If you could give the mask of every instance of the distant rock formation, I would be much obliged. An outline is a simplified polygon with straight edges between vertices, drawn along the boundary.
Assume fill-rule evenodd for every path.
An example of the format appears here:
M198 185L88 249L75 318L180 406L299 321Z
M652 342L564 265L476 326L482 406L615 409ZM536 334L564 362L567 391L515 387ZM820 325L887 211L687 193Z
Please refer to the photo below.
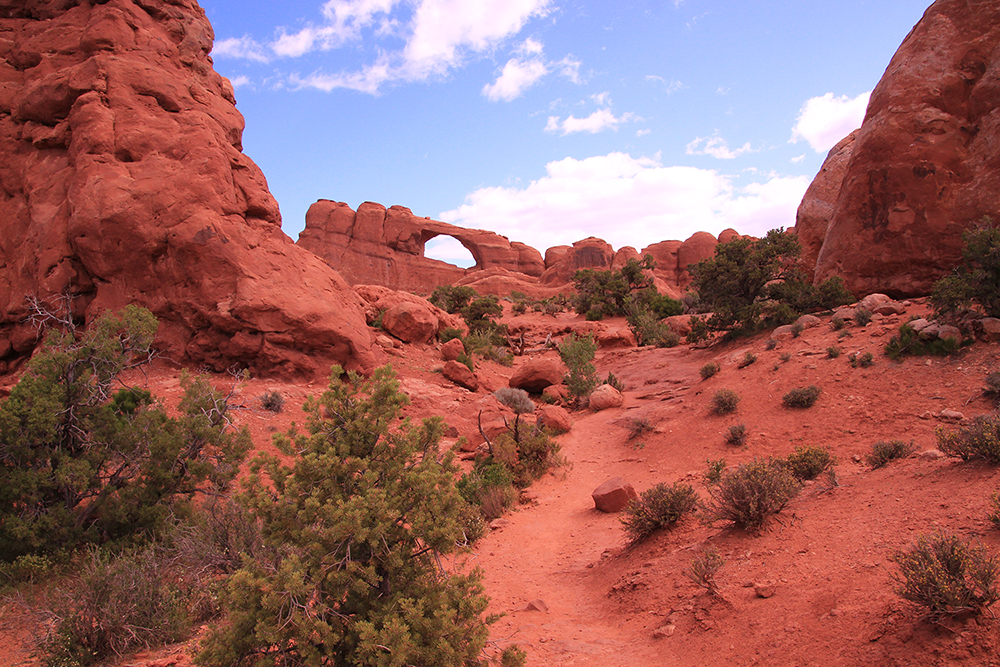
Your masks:
M232 86L211 68L212 28L195 0L0 0L0 218L5 222L0 244L0 372L13 369L37 344L36 333L26 322L26 294L45 299L69 293L74 317L90 320L103 310L135 302L149 308L161 322L158 346L173 358L222 370L237 364L265 374L327 374L331 362L362 369L374 362L361 300L330 267L289 240L280 230L280 214L258 167L240 151L244 118L236 111Z
M344 203L321 199L310 207L306 217L306 226L299 236L298 245L314 253L335 269L351 284L377 284L400 290L416 290L428 292L437 286L455 283L474 271L498 268L536 277L541 275L544 267L540 253L522 243L513 242L493 232L467 229L413 215L409 208L393 206L387 210L379 204L368 202L361 204L356 212ZM424 256L425 242L442 235L456 239L468 250L476 261L476 266L467 270Z
M952 269L961 258L962 232L987 215L1000 218L1000 149L1000 0L937 0L904 40L872 94L866 116L853 147L816 261L815 279L819 281L840 274L855 294L882 292L898 297L928 293L933 282ZM814 208L835 189L832 183L822 187L802 204ZM819 227L814 218L799 234L809 240ZM820 179L833 180L821 172Z

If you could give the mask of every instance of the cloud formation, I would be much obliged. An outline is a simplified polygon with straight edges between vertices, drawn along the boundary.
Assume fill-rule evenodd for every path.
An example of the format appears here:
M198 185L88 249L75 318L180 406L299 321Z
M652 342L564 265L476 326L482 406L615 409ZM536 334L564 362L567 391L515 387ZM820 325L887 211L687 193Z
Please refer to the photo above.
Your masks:
M529 19L546 15L551 0L478 0L474 2L457 2L453 0L417 0L411 4L398 0L328 0L322 7L323 24L307 26L295 32L280 31L276 39L264 46L248 37L224 39L216 44L213 54L219 57L241 58L259 62L269 62L279 58L296 58L319 51L328 51L365 38L380 46L375 60L355 70L336 73L317 71L305 76L293 75L288 80L294 86L315 88L327 91L341 87L374 94L386 83L423 81L459 66L471 55L488 52L519 32ZM539 67L528 59L520 66L513 64L507 79L495 82L497 99L503 99L531 76L539 77ZM387 37L404 41L402 48L382 48L379 39ZM557 64L564 69L574 65L570 62Z
M574 133L583 132L596 133L606 130L617 130L620 125L637 119L634 113L626 112L617 118L609 108L602 108L583 118L576 118L573 114L562 120L557 116L549 116L545 128L545 132L557 132L564 136Z
M827 153L833 146L862 124L871 93L869 90L853 98L843 95L835 98L832 92L822 96L810 98L802 107L792 133L791 143L806 140L816 153Z
M685 152L689 155L705 155L720 159L734 159L746 153L753 152L749 141L736 150L731 150L728 145L727 141L716 133L710 137L700 137L687 144Z
M439 214L440 220L468 227L493 230L513 240L522 241L542 251L555 245L568 244L592 235L603 238L617 248L628 244L639 249L652 243L672 239L684 240L697 231L719 232L730 227L744 234L761 235L771 228L794 226L796 209L809 183L808 177L767 176L765 180L738 187L734 183L735 178L715 171L681 166L665 166L656 158L634 158L627 153L615 152L580 160L568 158L546 164L546 174L525 187L485 187L468 194L460 207Z
M536 40L528 39L517 49L517 55L509 60L494 83L485 85L481 93L491 101L510 101L520 96L525 90L533 85L549 72L549 68L543 58L543 45Z

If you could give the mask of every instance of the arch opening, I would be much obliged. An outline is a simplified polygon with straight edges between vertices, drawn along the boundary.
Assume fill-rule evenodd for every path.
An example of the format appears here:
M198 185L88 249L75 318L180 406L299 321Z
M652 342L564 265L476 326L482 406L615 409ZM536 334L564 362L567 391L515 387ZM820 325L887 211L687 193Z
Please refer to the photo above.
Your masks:
M444 262L465 269L478 267L479 263L472 250L468 247L458 238L444 234L433 234L423 238L423 256L432 259Z

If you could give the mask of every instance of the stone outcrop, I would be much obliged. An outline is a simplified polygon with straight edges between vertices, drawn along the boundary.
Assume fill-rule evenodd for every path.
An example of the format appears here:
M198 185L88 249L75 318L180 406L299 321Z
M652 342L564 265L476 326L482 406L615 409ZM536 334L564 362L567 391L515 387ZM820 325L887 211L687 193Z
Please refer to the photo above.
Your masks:
M360 370L373 365L371 342L359 299L338 274L313 255L296 246L281 232L279 211L260 170L241 150L243 119L236 109L232 85L211 68L212 28L195 0L0 0L0 218L5 222L0 247L0 336L12 343L0 370L12 370L37 345L36 334L26 323L26 294L48 301L68 294L72 315L81 321L133 302L148 307L161 322L157 345L169 357L222 370L236 364L264 374L326 374L332 362Z
M428 292L441 285L454 284L470 273L491 268L498 268L536 277L542 274L544 266L540 252L521 243L511 243L507 238L491 232L467 229L417 216L405 207L396 206L386 209L379 204L368 202L361 204L356 212L345 203L319 199L306 214L306 226L299 236L298 245L318 256L335 269L351 284L373 283L399 290L415 290ZM477 264L468 270L424 256L425 242L442 235L456 238L472 255Z
M1000 4L1000 0L937 0L904 40L872 94L863 124L857 136L815 266L816 281L840 274L855 294L882 292L895 296L927 294L933 282L952 269L961 258L962 232L987 215L998 217L997 193L1000 189Z

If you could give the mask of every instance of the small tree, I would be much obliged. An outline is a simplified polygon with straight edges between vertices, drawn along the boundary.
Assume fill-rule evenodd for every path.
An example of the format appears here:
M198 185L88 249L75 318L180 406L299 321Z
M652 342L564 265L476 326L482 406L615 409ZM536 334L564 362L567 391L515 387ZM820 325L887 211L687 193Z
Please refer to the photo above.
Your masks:
M276 437L275 442L283 454L295 457L289 466L273 455L261 453L253 460L241 499L262 522L264 543L279 555L271 559L250 560L232 577L227 601L229 624L210 633L197 660L203 665L263 664L300 665L464 665L476 662L488 635L482 614L486 605L478 572L463 574L446 570L438 556L455 552L466 541L465 528L473 512L455 489L456 466L451 452L440 453L438 442L444 426L440 418L427 419L420 428L397 419L407 401L390 366L377 369L368 380L350 372L342 382L340 368L334 368L329 388L318 398L309 398L305 405L308 433Z
M569 369L569 373L565 376L565 382L570 395L578 399L588 397L598 384L597 372L592 362L596 353L597 345L592 335L580 336L572 333L562 341L558 348L561 359Z
M984 217L978 226L964 233L963 263L950 275L934 283L931 299L938 317L962 318L979 311L989 317L1000 317L1000 229L990 217Z

